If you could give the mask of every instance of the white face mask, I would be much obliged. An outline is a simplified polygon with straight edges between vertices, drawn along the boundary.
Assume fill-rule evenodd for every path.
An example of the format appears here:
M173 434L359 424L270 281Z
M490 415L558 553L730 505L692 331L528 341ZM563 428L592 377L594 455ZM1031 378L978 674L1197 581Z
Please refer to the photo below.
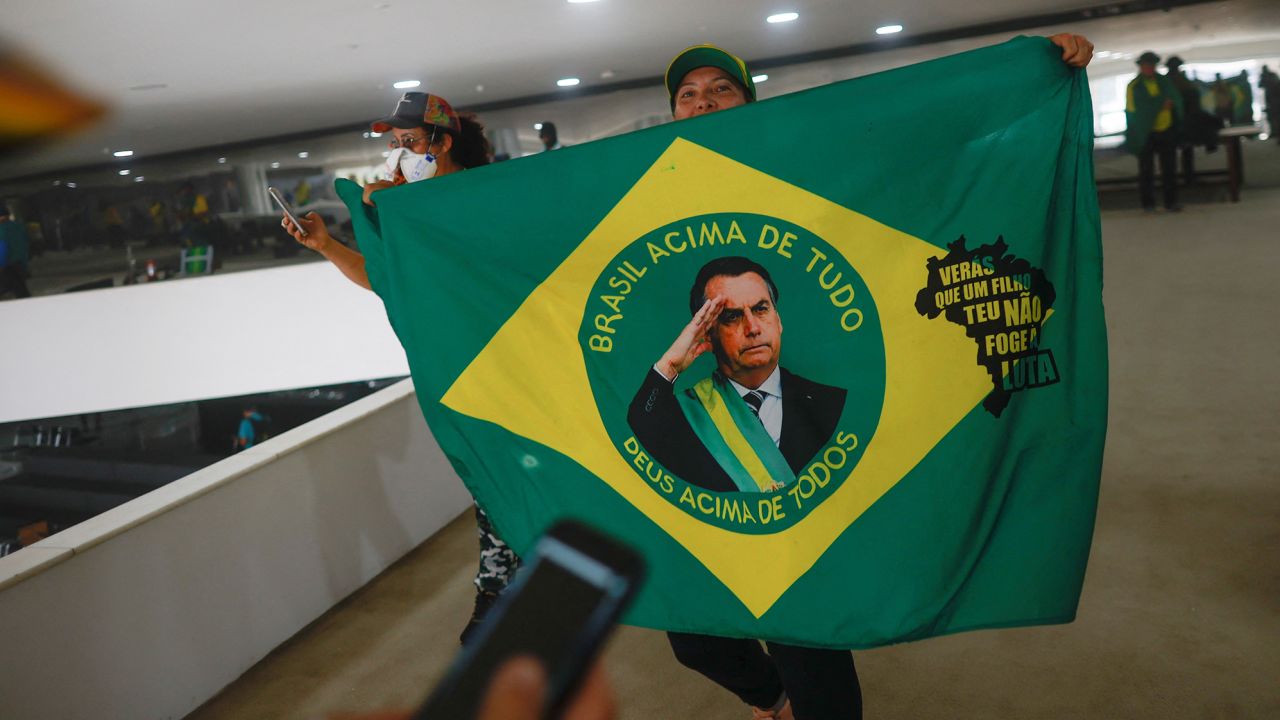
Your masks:
M388 174L394 178L397 168L408 183L415 182L431 178L436 174L437 168L436 156L430 153L425 154L418 154L404 147L393 150L387 158L385 164Z

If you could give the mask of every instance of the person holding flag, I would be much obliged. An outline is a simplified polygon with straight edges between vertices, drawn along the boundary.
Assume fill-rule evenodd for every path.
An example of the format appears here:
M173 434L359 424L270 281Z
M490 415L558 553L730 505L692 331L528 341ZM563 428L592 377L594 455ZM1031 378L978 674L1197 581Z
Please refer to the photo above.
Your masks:
M782 325L776 309L777 293L766 269L729 257L723 267L704 268L691 293L690 307L694 317L653 367L632 404L630 417L635 429L651 423L644 417L675 403L672 388L676 378L702 352L713 351L730 391L740 396L759 421L769 429L768 405L772 400L775 432L768 432L775 446L784 443L787 381L778 382ZM852 652L768 642L768 654L757 640L671 632L667 635L677 660L733 693L752 709L754 719L845 720L862 718L862 696ZM664 76L674 120L679 121L756 102L756 86L744 60L717 46L704 44L685 48L671 61ZM1092 60L1093 46L1084 36L1062 33L1048 39L1063 50L1062 60L1072 67L1083 68ZM729 351L746 346L741 359ZM676 466L684 459L673 454ZM655 421L671 423L671 416Z
M374 193L387 188L443 176L490 163L492 149L481 124L474 115L457 113L443 97L421 92L408 92L401 97L391 114L370 124L372 132L392 134L390 154L385 162L391 179L369 183L364 189L364 204L374 205ZM484 511L477 504L476 511L480 549L480 563L474 582L477 591L472 615L460 638L464 644L509 583L519 565L519 558L497 534ZM321 254L354 283L366 289L372 289L362 254L333 239L320 216L312 211L299 219L300 227L284 217L281 224L297 242Z

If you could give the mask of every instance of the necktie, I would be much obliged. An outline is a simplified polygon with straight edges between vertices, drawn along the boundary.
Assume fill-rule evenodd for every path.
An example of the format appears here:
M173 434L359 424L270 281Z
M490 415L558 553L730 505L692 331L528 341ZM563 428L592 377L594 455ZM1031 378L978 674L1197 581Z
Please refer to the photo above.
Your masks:
M743 396L744 401L746 402L753 413L762 424L764 420L760 419L759 413L765 398L765 394L757 390L752 390Z

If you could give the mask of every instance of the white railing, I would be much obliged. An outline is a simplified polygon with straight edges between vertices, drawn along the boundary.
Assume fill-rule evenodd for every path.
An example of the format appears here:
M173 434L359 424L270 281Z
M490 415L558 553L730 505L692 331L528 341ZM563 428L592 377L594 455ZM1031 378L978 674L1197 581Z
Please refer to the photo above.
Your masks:
M406 375L407 362L378 297L348 281L328 263L318 262L285 267L178 279L154 283L0 302L0 320L4 352L0 354L0 423L158 405Z
M466 510L472 501L427 429L408 379L1 559L0 567L0 718L180 718L199 706L280 644Z

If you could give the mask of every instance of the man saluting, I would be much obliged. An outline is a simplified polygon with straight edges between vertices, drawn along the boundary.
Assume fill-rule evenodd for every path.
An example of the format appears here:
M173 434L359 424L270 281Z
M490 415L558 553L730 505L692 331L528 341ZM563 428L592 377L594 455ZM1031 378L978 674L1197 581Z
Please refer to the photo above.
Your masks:
M768 491L791 484L802 468L832 436L844 406L847 391L808 380L780 367L783 325L778 306L778 291L766 268L744 257L728 256L709 261L698 273L690 291L691 320L649 372L629 408L628 421L638 440L661 464L686 481L714 491ZM717 370L681 393L674 393L674 380L707 350L714 354Z

